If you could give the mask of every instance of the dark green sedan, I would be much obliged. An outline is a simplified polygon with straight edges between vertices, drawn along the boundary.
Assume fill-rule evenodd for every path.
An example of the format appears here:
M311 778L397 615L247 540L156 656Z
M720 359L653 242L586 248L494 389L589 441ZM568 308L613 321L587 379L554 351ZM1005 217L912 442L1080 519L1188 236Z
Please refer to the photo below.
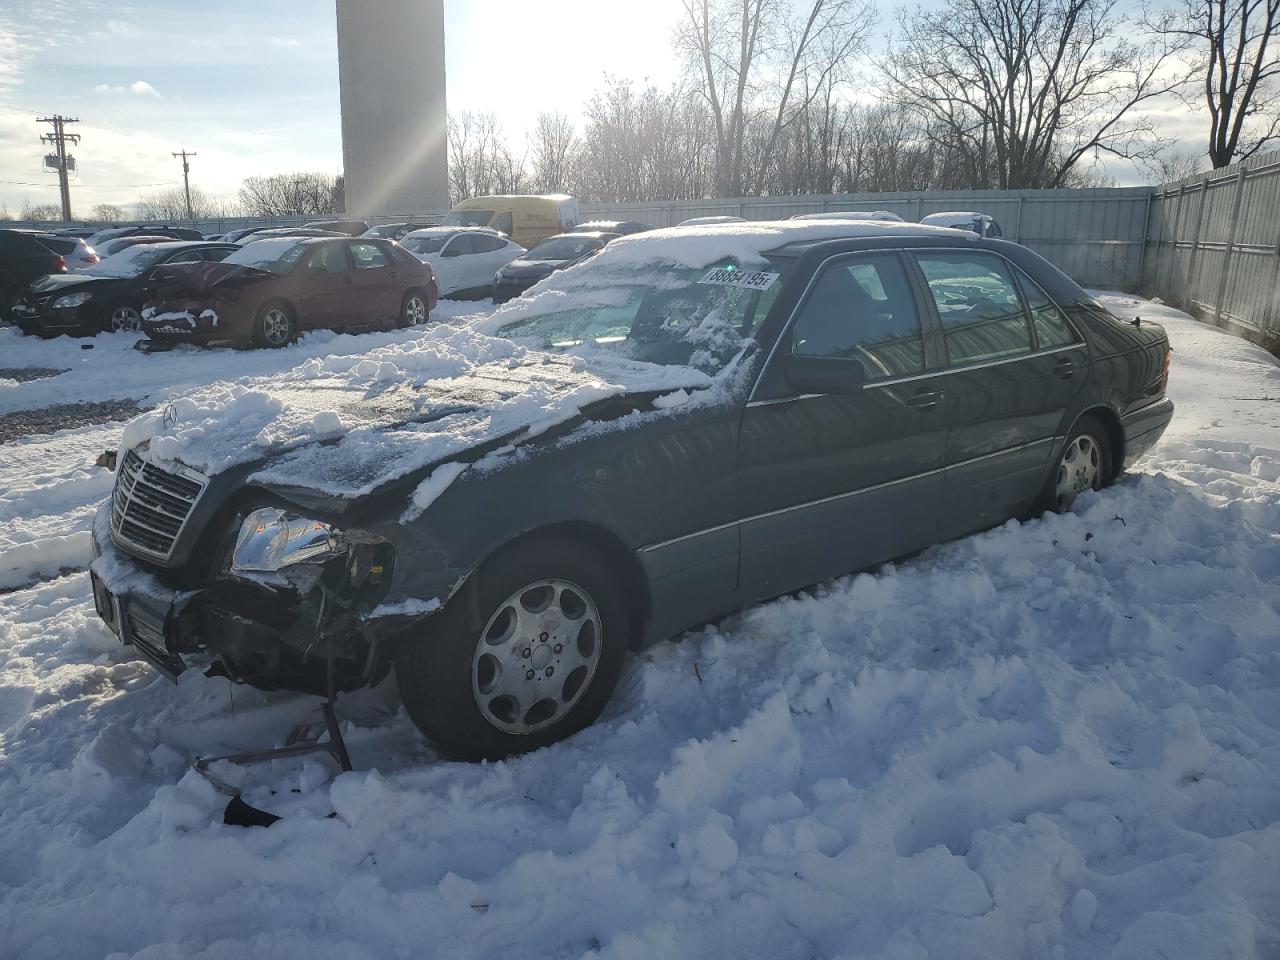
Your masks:
M352 366L313 361L289 376L201 397L147 416L127 429L114 494L96 519L93 576L97 609L120 638L172 677L198 661L253 686L326 694L379 683L393 667L409 715L444 752L463 759L496 758L550 744L592 723L611 696L627 652L759 601L1041 510L1068 510L1079 495L1103 488L1156 442L1170 420L1167 337L1156 324L1121 322L1043 258L1016 244L921 225L799 221L674 228L624 238L469 328L434 327Z

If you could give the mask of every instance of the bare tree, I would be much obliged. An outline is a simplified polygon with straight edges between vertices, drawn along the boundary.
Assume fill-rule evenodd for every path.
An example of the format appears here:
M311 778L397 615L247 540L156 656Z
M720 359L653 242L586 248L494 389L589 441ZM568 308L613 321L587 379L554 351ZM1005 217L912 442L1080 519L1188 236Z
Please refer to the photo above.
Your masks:
M1064 186L1074 167L1091 153L1136 159L1152 156L1161 144L1148 119L1135 110L1138 105L1179 88L1186 78L1176 68L1177 45L1160 36L1141 44L1131 41L1132 26L1115 12L1115 0L947 0L941 8L900 13L900 36L879 60L889 95L921 112L927 118L930 131L969 166L974 187L1035 188Z
M753 176L747 168L746 143L752 118L765 125L754 152L759 157L769 157L788 123L795 118L794 98L803 98L805 106L845 70L852 56L864 48L876 15L871 0L811 0L801 9L788 0L682 0L682 15L676 36L678 48L684 53L710 111L716 138L716 192L721 196L741 195L749 182L760 190L767 175L759 165ZM770 108L758 111L757 102L767 102Z
M531 137L530 151L532 155L532 179L533 189L543 192L560 192L567 189L572 155L576 142L574 127L569 117L558 113L539 113Z
M137 204L140 218L144 220L187 220L187 200L184 191L178 187L143 197ZM216 217L222 215L222 205L215 199L207 195L198 188L192 187L190 193L190 198L192 218L199 219ZM104 219L121 219L118 217L110 217Z
M450 117L448 123L449 178L452 197L454 201L476 196L517 193L523 189L526 177L524 157L517 158L504 139L500 123L492 112L479 113L467 111Z
M1150 24L1160 34L1189 43L1196 56L1196 91L1188 95L1189 103L1206 103L1210 117L1208 156L1215 169L1252 156L1269 143L1280 140L1280 26L1280 0L1181 0L1180 6Z
M37 222L60 222L62 218L62 210L58 204L32 204L29 198L24 200L23 206L19 219L24 221Z
M104 202L97 204L90 210L89 220L97 222L118 222L126 219L123 209L114 204Z
M342 211L342 177L321 173L300 172L246 178L242 183L239 193L240 204L246 215L268 217L307 216L333 213Z

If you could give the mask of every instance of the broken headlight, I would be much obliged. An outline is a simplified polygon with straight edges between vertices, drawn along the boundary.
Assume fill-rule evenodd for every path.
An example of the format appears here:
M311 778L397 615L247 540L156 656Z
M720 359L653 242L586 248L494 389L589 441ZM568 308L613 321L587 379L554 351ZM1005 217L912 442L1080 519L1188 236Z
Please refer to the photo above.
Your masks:
M345 552L346 546L341 531L327 523L275 508L261 508L251 512L243 521L232 554L230 569L232 573L253 573L274 572L298 563L322 561Z

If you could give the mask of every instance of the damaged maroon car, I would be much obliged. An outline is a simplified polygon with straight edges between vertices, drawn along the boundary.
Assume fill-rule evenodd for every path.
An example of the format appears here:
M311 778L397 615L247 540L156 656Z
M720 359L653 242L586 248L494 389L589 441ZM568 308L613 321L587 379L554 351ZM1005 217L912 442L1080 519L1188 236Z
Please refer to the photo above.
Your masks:
M156 299L143 306L142 323L148 348L217 341L247 341L263 347L282 347L309 329L352 331L397 325L403 327L424 323L437 302L437 289L432 268L392 241L370 238L314 238L280 237L251 242L221 262L167 267L156 284Z

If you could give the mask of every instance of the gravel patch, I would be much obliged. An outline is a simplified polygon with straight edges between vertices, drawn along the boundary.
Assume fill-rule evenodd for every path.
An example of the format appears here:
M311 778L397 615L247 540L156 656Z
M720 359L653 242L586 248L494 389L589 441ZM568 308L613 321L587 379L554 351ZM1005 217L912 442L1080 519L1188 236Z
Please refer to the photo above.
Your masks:
M84 402L53 405L41 409L17 411L0 417L0 445L32 435L47 434L66 429L129 419L143 409L135 398L94 402Z
M61 369L55 368L38 367L4 368L0 367L0 380L10 380L20 383L52 377L69 371L65 368Z

